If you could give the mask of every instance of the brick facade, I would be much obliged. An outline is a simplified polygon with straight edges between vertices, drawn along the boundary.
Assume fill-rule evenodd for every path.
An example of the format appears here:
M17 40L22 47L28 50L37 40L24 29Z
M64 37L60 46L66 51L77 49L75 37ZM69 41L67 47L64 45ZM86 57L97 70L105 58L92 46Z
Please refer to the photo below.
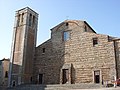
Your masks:
M9 76L9 87L10 87L22 84L27 84L32 82L33 70L33 63L35 51L36 44L37 30L38 14L28 7L21 9L17 11L16 10L15 18L15 22L13 34L12 47L11 51L10 66L9 71L10 69Z

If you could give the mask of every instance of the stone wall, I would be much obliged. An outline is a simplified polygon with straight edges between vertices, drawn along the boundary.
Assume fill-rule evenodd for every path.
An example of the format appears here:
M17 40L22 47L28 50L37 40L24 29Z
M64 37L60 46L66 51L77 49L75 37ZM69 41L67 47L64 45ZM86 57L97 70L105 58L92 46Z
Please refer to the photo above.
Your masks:
M52 46L51 40L49 40L47 41L41 45L36 48L35 60L34 65L34 82L37 83L38 83L37 76L38 78L38 74L43 74L43 80L44 78L43 83L46 84L55 84L59 83L60 71L61 66L61 62L59 62L59 60L57 56L57 52L53 51L54 50L53 48L53 44ZM43 48L45 48L45 52L43 52Z
M102 81L102 77L104 81L109 80L111 80L112 76L114 76L116 72L112 72L115 71L115 62L114 51L113 42L109 42L106 40L108 40L106 35L100 35L92 33L89 33L85 32L78 36L79 40L75 41L73 40L72 44L74 44L70 46L71 48L71 53L70 51L71 55L70 54L71 58L71 62L69 63L73 63L73 67L74 67L76 71L76 76L74 77L78 77L75 80L75 82L79 83L80 82L94 82L93 78L94 76L93 72L96 70L100 70L101 74L101 83ZM93 38L96 37L98 38L98 44L94 46L93 45L92 37Z
M0 86L7 86L8 84L8 78L9 64L9 59L5 59L5 58L1 60L0 61L0 70L1 68L0 73Z
M96 33L90 26L83 21L81 21L75 20L77 21L67 20L69 21L65 21L57 26L51 29L51 39L45 42L36 48L36 57L34 61L34 79L37 84L38 80L37 75L39 74L43 74L43 83L46 84L53 84L62 83L63 77L63 69L67 69L69 70L68 74L68 83L93 83L95 82L94 75L95 71L99 71L100 73L100 82L98 83L101 83L105 81L111 81L113 78L113 76L116 76L116 69L114 47L114 43L113 41L109 42L108 40L108 36L107 35L97 34ZM63 32L65 31L69 31L70 33L70 39L66 41L63 41ZM98 42L97 44L93 45L93 38L97 38ZM45 48L45 52L43 54L43 48ZM84 30L86 26L88 30Z

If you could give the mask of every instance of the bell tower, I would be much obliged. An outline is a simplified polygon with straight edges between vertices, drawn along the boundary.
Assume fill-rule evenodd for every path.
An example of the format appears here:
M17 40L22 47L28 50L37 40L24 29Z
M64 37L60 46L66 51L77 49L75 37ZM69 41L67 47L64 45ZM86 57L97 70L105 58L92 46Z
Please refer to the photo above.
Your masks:
M10 70L9 75L9 87L15 86L17 85L31 83L32 81L33 68L33 64L35 49L36 45L37 31L38 18L38 14L34 11L28 7L21 9L17 11L16 10L15 21L13 33L13 37L11 51L10 63L9 72Z

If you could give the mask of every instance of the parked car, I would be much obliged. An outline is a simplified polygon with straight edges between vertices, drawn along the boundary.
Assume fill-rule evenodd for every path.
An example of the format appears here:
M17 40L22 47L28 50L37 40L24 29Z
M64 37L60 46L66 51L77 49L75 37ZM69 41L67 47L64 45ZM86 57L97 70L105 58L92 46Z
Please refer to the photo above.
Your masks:
M120 78L116 80L117 87L118 86L120 86Z
M118 86L120 86L120 78L115 81L112 81L113 85L114 83Z

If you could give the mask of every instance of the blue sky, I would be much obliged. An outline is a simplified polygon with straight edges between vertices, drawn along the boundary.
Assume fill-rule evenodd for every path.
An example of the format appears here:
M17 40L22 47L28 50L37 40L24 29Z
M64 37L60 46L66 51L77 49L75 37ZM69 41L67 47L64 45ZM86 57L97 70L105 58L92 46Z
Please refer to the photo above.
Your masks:
M50 38L50 29L58 24L63 21L67 19L74 20L86 20L93 28L97 33L101 34L105 34L113 36L120 37L120 0L0 0L0 59L6 58L10 58L11 46L13 30L15 15L15 11L28 6L29 7L36 11L38 14L39 12L38 30L37 39L37 45L38 45Z

